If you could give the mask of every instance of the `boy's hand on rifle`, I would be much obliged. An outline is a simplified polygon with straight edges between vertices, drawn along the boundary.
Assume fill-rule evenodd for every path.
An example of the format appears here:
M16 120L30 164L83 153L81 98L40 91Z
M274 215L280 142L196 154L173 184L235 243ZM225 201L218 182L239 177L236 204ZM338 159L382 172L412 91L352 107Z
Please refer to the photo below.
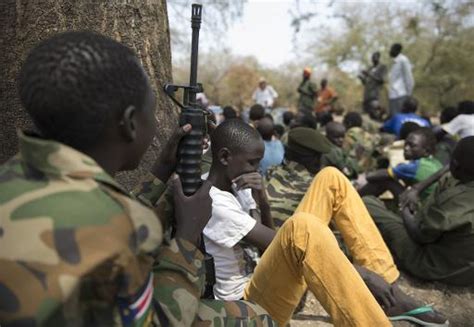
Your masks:
M155 163L152 169L152 174L159 179L164 183L166 183L175 170L177 165L177 155L178 145L181 138L190 132L192 128L191 124L186 124L176 129L175 131L168 140L163 149L159 157Z
M209 194L210 189L212 185L209 181L204 181L199 189L193 195L189 196L184 195L179 177L172 181L173 195L175 212L176 232L175 237L184 239L192 243L197 247L199 247L199 242L202 231L211 217L212 211L212 200Z

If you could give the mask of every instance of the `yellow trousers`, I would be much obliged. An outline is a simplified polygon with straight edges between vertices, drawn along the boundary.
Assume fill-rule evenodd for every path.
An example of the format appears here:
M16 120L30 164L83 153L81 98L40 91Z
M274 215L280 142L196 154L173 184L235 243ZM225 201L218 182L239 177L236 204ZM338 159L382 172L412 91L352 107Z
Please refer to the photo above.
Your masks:
M245 291L244 298L255 302L262 306L282 326L288 322L307 287L313 292L320 303L330 315L335 326L391 326L385 314L353 266L339 248L337 242L328 225L332 218L341 233L356 263L378 273L390 283L396 280L399 274L388 249L361 199L346 177L334 168L328 167L318 173L293 216L285 222L263 255Z

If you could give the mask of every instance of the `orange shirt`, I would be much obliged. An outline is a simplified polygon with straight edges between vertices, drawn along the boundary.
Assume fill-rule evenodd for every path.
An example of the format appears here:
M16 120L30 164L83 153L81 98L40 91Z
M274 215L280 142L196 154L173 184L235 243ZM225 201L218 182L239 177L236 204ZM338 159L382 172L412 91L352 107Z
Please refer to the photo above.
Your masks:
M316 109L315 107L315 111L319 113L320 112L328 111L330 107L330 101L337 96L337 94L331 87L327 86L324 90L320 90L318 95Z

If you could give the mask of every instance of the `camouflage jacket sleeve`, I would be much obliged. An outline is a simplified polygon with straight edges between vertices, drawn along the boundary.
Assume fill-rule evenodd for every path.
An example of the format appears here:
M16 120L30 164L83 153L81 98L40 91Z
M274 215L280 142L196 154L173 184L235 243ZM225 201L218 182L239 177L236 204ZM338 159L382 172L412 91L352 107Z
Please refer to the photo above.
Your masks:
M154 206L166 192L167 188L167 185L150 173L147 173L143 179L142 179L141 183L136 186L132 192L132 196L133 195L143 203L150 207Z
M202 288L204 284L205 272L203 261L203 254L193 245L185 240L173 238L169 242L161 244L153 268L154 291L153 296L154 308L162 326L190 326L197 315ZM132 193L142 202L149 206L153 207L156 213L165 226L170 227L173 210L172 194L164 183L149 173L145 178L135 189Z
M173 222L174 212L172 195L167 185L150 173L146 173L148 174L142 179L141 183L136 186L132 192L132 195L136 197L140 201L149 207L154 208L155 212L161 221L165 231L168 231Z
M192 244L182 239L174 238L168 244L161 247L153 268L155 288L153 296L156 311L160 321L163 326L191 326L191 325L198 313L200 298L205 278L205 270L203 262L203 254Z

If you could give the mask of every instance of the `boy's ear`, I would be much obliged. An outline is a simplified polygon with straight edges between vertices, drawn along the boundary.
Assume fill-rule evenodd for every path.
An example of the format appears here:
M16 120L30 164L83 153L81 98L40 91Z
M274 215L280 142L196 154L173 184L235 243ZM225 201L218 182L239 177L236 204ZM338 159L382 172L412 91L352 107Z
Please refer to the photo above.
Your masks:
M220 149L218 153L218 159L220 163L224 166L228 166L229 162L232 158L232 157L231 153L229 149L225 147L224 147Z
M126 108L122 115L122 117L120 123L121 130L127 141L131 142L135 140L137 135L136 109L135 106L130 105Z

